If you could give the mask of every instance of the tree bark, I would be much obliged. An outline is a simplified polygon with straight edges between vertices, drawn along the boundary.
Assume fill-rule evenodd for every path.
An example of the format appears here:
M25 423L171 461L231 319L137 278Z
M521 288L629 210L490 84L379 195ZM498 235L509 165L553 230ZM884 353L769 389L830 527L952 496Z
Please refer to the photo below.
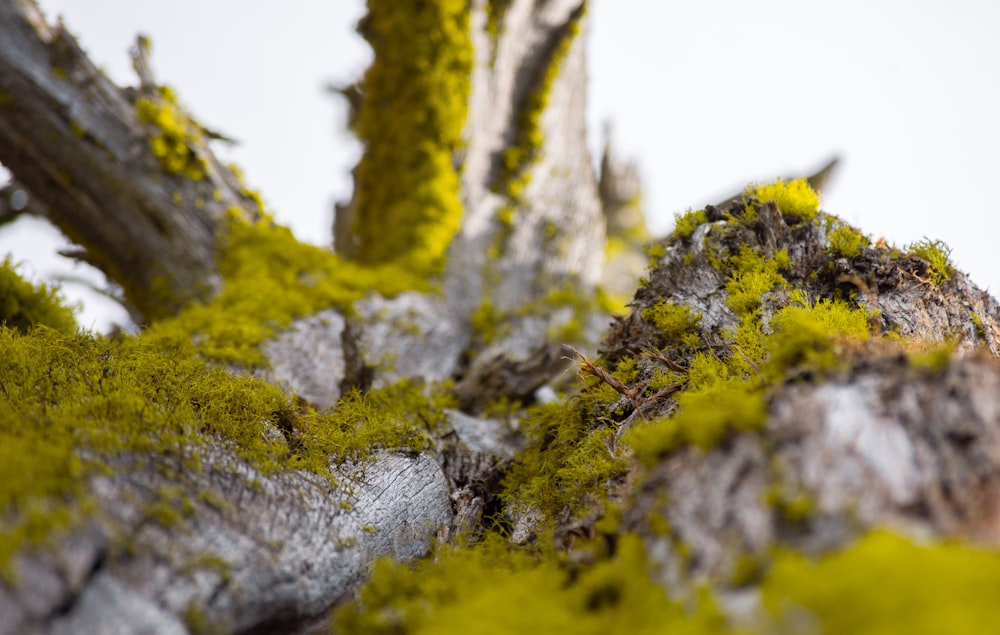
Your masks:
M71 255L97 267L122 288L132 313L144 321L172 315L189 302L209 300L221 284L214 260L227 209L240 209L251 218L259 213L232 172L216 160L207 146L206 136L190 121L185 139L177 140L203 168L199 179L169 172L151 149L151 139L162 133L154 123L142 121L137 111L137 98L163 99L156 86L144 85L138 90L118 89L88 58L61 24L50 26L32 0L6 0L0 3L0 162L14 174L36 210L44 210L45 216L82 248ZM137 65L143 61L142 45L137 43Z

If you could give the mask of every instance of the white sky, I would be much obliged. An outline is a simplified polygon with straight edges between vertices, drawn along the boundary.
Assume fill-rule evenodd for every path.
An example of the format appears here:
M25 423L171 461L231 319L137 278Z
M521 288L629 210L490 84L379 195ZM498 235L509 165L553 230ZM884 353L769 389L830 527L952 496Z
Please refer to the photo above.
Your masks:
M953 260L980 285L1000 290L994 219L1000 175L1000 52L1000 3L992 0L825 0L797 0L665 2L650 0L592 0L590 39L590 126L596 151L603 121L613 121L619 151L640 161L650 224L657 235L669 231L674 213L722 199L751 181L810 172L835 153L844 160L823 206L867 232L901 245L926 237L944 239L953 249ZM153 38L153 65L160 81L174 85L184 103L205 124L242 141L235 149L216 148L222 157L238 162L282 223L289 224L301 240L328 242L333 201L350 195L349 171L357 159L358 147L343 130L344 106L322 90L325 83L351 81L363 71L371 55L351 28L364 9L363 0L293 0L281 4L214 0L39 0L50 17L61 15L97 64L121 85L135 83L127 53L137 31ZM57 242L41 222L23 222L0 230L0 255L10 250L38 276L84 273L53 255ZM66 285L66 294L87 301L81 323L100 328L121 315L75 285Z

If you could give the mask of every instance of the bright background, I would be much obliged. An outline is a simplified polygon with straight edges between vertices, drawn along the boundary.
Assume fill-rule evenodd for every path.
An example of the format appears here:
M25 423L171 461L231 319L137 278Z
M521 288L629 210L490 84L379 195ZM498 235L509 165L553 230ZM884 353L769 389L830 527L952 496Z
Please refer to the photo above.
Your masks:
M589 111L592 149L599 150L603 122L612 121L619 152L640 162L649 224L658 236L670 230L674 213L723 199L749 182L809 173L836 153L843 161L823 205L872 235L902 245L927 237L941 239L953 248L953 261L983 287L1000 288L996 240L1000 159L1000 3L992 0L796 0L665 2L650 0L593 0L591 10ZM359 76L370 60L370 50L351 28L364 11L364 0L291 0L282 4L215 0L39 0L52 20L60 14L92 58L119 84L135 84L127 51L139 31L153 38L153 66L159 81L175 86L182 101L203 123L241 141L234 149L219 145L216 152L243 167L250 185L260 191L280 222L290 225L301 240L328 243L333 202L350 196L349 174L360 148L344 131L344 105L323 89L329 83L346 83ZM101 286L103 277L54 255L62 239L41 221L26 219L0 230L0 255L9 251L36 277L83 276ZM125 314L81 285L66 283L65 295L85 304L80 323L102 329Z

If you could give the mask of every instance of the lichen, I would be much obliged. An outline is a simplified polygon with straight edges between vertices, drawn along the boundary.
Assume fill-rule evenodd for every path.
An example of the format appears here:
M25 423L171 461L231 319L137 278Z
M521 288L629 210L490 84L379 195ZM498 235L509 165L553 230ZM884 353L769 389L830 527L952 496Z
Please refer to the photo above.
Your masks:
M358 241L360 262L367 264L401 263L420 272L438 271L462 216L456 155L463 145L462 133L467 113L473 55L470 33L468 3L462 0L450 0L404 5L387 0L368 0L368 15L359 23L358 29L374 50L374 61L360 82L363 99L354 127L366 150L355 172L355 218L352 229Z

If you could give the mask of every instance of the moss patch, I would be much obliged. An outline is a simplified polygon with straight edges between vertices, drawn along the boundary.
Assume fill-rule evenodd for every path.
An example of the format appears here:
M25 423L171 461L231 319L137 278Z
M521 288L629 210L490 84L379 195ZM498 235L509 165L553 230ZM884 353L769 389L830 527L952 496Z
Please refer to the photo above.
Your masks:
M950 279L956 271L950 260L951 249L941 240L932 240L925 238L908 246L907 250L927 263L932 282L939 285Z
M764 605L787 626L798 632L803 623L814 624L810 632L836 633L929 635L941 633L970 634L983 632L984 625L995 623L1000 599L1000 556L995 552L954 544L933 544L919 545L887 532L874 532L842 552L827 556L815 563L793 553L781 556L763 584Z
M53 528L69 525L88 511L87 476L107 469L106 460L119 454L152 453L174 460L190 469L200 469L199 446L223 443L266 473L281 469L304 469L329 476L329 462L362 461L376 448L427 449L433 431L443 424L443 410L455 402L440 390L428 398L420 385L400 384L366 394L348 393L332 411L319 413L295 407L288 395L261 380L235 375L201 361L188 340L145 337L112 339L85 334L69 335L39 326L26 335L0 327L0 568L7 567L12 554L25 545L41 543ZM182 520L185 505L174 496L158 502L149 509L150 518L168 524Z
M761 185L751 185L745 191L745 195L753 197L762 202L774 201L782 213L788 215L796 217L801 221L810 221L817 217L820 203L819 195L810 187L806 179L802 178L786 182L781 179L769 184Z
M35 325L44 326L67 333L76 332L77 326L72 310L65 305L57 290L42 284L34 285L22 278L11 259L8 255L0 266L0 324L24 333Z
M359 31L373 48L375 59L361 81L360 94L364 96L353 128L366 148L355 174L355 220L352 229L359 242L359 261L368 264L399 262L422 272L437 270L463 216L455 158L463 144L462 133L467 113L473 55L470 33L468 3L463 0L443 0L403 5L389 0L368 0L368 14L359 25Z
M468 548L443 548L434 558L409 567L384 560L376 566L371 583L364 588L358 600L337 612L334 631L364 634L381 633L564 633L729 633L723 617L707 595L688 608L670 600L665 591L650 580L648 564L641 540L632 534L619 539L614 554L595 565L573 567L560 562L554 555L513 551L496 539Z
M675 215L675 220L674 229L672 235L675 239L685 239L690 237L699 226L707 221L707 217L704 210L697 210Z
M509 505L525 510L531 508L540 509L550 521L570 508L584 514L593 505L604 498L607 482L625 473L626 463L614 444L614 427L604 425L594 428L588 424L586 400L577 398L567 402L537 406L530 410L520 427L531 441L528 448L519 454L504 480L504 498Z
M265 366L267 362L258 346L297 317L333 307L349 312L353 302L374 291L390 297L405 290L430 290L427 280L395 263L374 267L368 267L342 259L326 249L298 242L289 230L266 218L254 223L243 221L238 214L233 214L221 245L219 268L225 282L224 289L208 305L192 305L173 318L156 323L145 333L149 338L170 340L193 339L201 355L208 359L248 366Z
M157 95L138 99L136 103L136 112L141 122L152 124L158 130L150 139L150 148L165 170L172 174L181 175L196 181L202 180L206 176L207 164L195 149L206 145L201 127L190 118L179 105L176 95L169 86L163 86Z

